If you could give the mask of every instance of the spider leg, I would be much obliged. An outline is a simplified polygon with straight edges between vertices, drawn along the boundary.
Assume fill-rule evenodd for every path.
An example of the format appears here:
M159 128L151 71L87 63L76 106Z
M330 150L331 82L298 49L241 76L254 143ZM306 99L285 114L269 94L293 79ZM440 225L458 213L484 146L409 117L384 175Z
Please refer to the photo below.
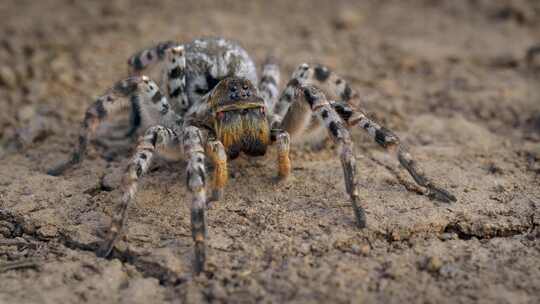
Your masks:
M277 161L278 167L278 179L285 179L289 176L291 169L291 165L289 156L290 146L290 138L289 133L285 131L280 129L271 129L271 137L272 143L277 143L278 155Z
M105 240L97 251L97 255L101 257L105 257L109 255L116 241L121 234L127 220L127 208L134 199L140 178L146 173L150 166L155 154L167 148L177 147L179 142L177 135L173 130L162 126L153 126L146 131L144 136L141 137L135 153L127 168L126 172L123 178L121 188L123 193L120 204L117 205L113 213L111 225Z
M218 201L223 195L223 189L226 184L228 180L227 155L223 145L220 141L212 140L207 143L206 148L206 153L210 158L214 165L212 188L213 188L212 193L211 201Z
M279 68L277 61L274 57L269 56L263 66L262 72L262 76L259 84L259 88L260 94L263 98L265 102L267 109L271 112L277 101L279 90L280 75Z
M307 126L310 121L310 113L306 110L307 106L302 103L297 103L293 102L298 87L305 84L314 85L321 89L325 94L329 100L340 100L348 103L357 104L359 100L359 94L341 77L324 66L320 65L311 65L304 63L298 66L293 73L291 78L274 108L272 120L273 124L284 124L289 126L285 129L293 133L301 133ZM296 117L291 121L284 121L287 115ZM297 112L297 115L288 114L289 111Z
M291 97L291 101L301 100L310 110L308 114L314 113L322 122L328 131L329 136L338 146L339 153L345 180L346 191L350 198L357 222L358 227L362 228L366 227L366 219L365 212L361 205L357 188L358 186L356 165L356 161L353 150L353 143L349 132L345 124L338 114L331 105L322 91L313 85L302 85L294 91Z
M335 98L340 102L331 102L332 106L349 127L358 125L369 134L381 146L396 156L400 163L423 189L414 189L414 191L426 194L431 198L445 202L456 201L455 197L446 190L437 185L427 177L405 145L401 144L398 137L391 131L370 120L364 113L355 109L359 104L359 94L340 76L323 65L315 65L301 64L293 74L293 78L287 86L276 107L276 120L285 117L281 125L288 131L291 125L296 126L303 120L296 117L303 117L305 126L310 120L307 114L291 115L286 111L299 112L297 103L291 103L291 98L295 93L295 88L301 85L314 85L322 89L325 95ZM413 188L401 179L399 180L408 189Z
M206 171L204 162L205 158L203 144L203 136L201 131L195 126L187 126L183 131L182 139L183 141L184 152L188 161L187 170L187 186L192 196L191 213L191 218L192 236L195 243L195 272L199 273L203 271L206 257L206 245L205 243L207 235L206 216L205 212L206 204L206 193L205 189L206 183Z
M139 51L130 57L127 62L130 75L140 75L148 67L157 63L165 58L165 51L169 48L176 45L176 43L172 41L164 41L166 42L161 42L154 46L149 48L143 49Z
M170 101L178 106L182 111L186 111L189 107L189 103L186 91L186 65L185 48L181 44L176 46L171 46L165 50L166 64L163 77L166 81L166 93Z
M309 107L306 103L293 102L298 87L302 85L315 85L323 91L329 100L346 100L352 103L357 102L359 94L342 78L325 67L321 65L309 65L305 63L298 66L293 73L291 79L287 84L282 94L274 107L270 120L272 126L279 126L290 133L291 137L307 143L311 143L315 147L320 146L325 137L321 136L324 131L324 127L319 120L314 118Z
M95 136L95 133L99 125L106 117L131 106L134 111L138 109L133 98L136 92L138 84L142 78L140 77L130 77L117 83L103 95L96 100L86 111L84 119L81 125L77 144L70 158L47 171L49 175L57 176L62 174L66 170L82 161L86 150L89 139ZM132 97L127 100L126 97Z
M381 126L369 118L363 113L354 109L349 105L337 102L332 104L333 107L343 120L351 127L357 125L369 134L378 144L389 152L395 155L401 165L406 169L417 184L425 188L424 194L433 199L445 202L449 202L456 201L456 197L428 178L408 149L392 131L386 128Z

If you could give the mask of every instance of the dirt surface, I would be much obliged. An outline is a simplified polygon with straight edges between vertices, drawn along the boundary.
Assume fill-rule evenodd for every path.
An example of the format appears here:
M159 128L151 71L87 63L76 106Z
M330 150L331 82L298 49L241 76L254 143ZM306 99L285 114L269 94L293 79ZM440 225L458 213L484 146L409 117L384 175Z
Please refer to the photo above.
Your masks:
M394 303L539 303L540 293L540 57L527 67L524 60L527 49L540 41L540 6L537 1L434 1L232 1L50 1L0 1L0 303L195 303L199 302ZM321 150L297 145L292 155L294 176L282 185L273 182L275 151L260 161L239 159L231 164L232 177L223 200L209 209L209 257L206 274L193 276L189 211L183 162L159 162L142 181L136 204L129 209L128 237L118 244L111 259L97 258L93 251L102 237L120 193L116 188L130 153L93 148L84 164L57 178L43 172L71 152L85 108L115 81L126 76L126 60L133 52L162 40L188 41L199 36L222 36L239 41L260 64L269 52L279 57L284 83L296 65L302 62L321 62L340 72L360 91L367 112L397 133L409 145L428 175L453 192L459 200L452 204L438 203L404 189L388 168L395 163L360 131L353 131L360 175L360 192L368 217L368 229L358 230L344 188L341 166L331 144Z

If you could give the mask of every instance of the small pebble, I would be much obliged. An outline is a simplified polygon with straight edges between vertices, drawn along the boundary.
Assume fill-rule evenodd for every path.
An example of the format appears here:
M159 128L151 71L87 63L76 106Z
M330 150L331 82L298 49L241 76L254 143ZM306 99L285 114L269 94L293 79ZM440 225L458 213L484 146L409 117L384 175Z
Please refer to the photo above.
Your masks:
M37 234L40 237L44 239L48 239L53 238L58 235L58 230L55 226L49 225L44 225L38 229Z
M431 272L438 272L441 268L443 265L443 263L439 257L434 256L427 258L426 266L426 270L430 271Z
M17 78L13 70L10 68L6 66L2 66L1 68L0 66L0 84L5 86L9 88L15 88L17 83Z
M308 243L303 243L303 245L302 243L298 249L298 251L304 254L308 254L311 250L311 245Z
M439 269L439 274L444 277L448 278L455 277L458 271L458 270L455 266L448 264L446 264Z
M445 241L458 239L458 235L455 233L443 233L440 237L441 240Z
M368 255L370 251L370 246L367 244L359 245L353 244L351 247L351 249L352 253L357 254Z

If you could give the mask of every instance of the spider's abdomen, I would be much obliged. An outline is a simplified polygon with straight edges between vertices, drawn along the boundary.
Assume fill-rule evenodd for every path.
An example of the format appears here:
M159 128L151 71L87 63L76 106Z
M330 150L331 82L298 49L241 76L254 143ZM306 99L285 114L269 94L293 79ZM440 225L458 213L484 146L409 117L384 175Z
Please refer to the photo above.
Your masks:
M187 96L191 105L198 103L204 95L214 88L222 79L229 77L240 77L248 79L253 83L257 83L257 75L255 65L253 61L245 50L235 42L221 38L205 38L203 39L198 39L186 45L186 63L187 67L186 84Z

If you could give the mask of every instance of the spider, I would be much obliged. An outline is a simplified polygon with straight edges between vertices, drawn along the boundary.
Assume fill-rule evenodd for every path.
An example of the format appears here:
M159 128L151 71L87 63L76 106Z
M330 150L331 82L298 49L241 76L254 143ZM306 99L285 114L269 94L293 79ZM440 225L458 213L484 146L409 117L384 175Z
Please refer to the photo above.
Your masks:
M360 95L341 77L324 66L304 64L298 66L281 94L278 90L280 75L276 59L270 56L263 65L261 78L258 82L255 65L247 52L236 43L222 38L203 38L184 44L164 42L138 52L128 60L130 76L118 82L87 109L75 149L70 158L47 172L52 175L60 175L67 169L81 162L90 139L96 136L96 129L105 118L127 108L133 111L131 134L140 126L147 128L139 142L121 183L122 199L113 213L111 224L104 241L96 251L101 258L109 255L127 220L127 208L134 199L139 179L146 173L154 157L171 150L181 154L187 162L186 184L191 196L191 225L195 254L194 268L197 274L203 271L206 257L205 243L207 236L206 213L207 203L221 199L228 177L227 162L236 158L242 153L248 156L263 156L270 145L277 145L277 170L279 179L286 179L291 170L289 154L291 137L296 138L304 134L315 134L324 127L331 139L337 144L345 181L345 188L351 202L358 227L366 228L366 214L360 203L355 157L349 129L355 127L363 129L382 147L394 154L425 194L431 198L446 202L456 201L455 197L426 177L411 154L395 134L370 119L355 107ZM142 73L149 67L162 62L162 87ZM209 183L205 161L208 156L213 164L213 178ZM211 195L206 194L206 186L211 186Z

